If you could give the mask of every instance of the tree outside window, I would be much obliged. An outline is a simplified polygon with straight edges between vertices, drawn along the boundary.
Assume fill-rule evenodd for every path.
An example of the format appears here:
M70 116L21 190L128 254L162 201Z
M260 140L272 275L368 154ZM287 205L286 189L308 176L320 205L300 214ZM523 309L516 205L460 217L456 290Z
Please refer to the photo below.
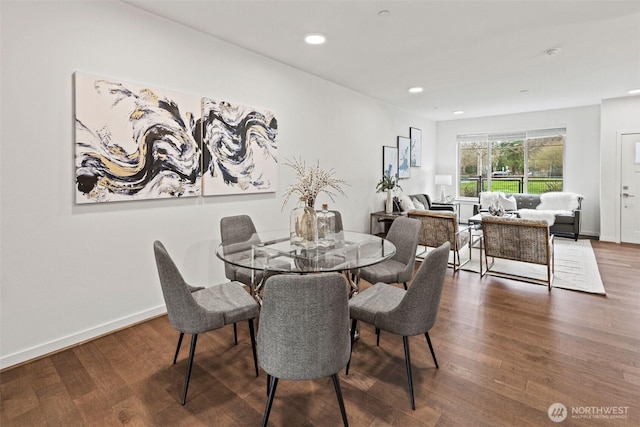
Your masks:
M506 193L526 193L539 194L551 191L563 191L563 172L565 129L550 129L504 134L458 135L459 180L458 185L460 197L478 197L479 191L502 191Z

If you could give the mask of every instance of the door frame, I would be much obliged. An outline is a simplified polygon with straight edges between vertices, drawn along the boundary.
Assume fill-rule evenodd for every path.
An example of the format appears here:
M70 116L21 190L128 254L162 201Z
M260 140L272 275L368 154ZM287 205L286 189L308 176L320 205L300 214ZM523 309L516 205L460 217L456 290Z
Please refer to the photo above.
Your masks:
M617 193L617 197L615 221L615 238L616 243L621 243L621 225L622 199L621 195L622 181L622 161L621 157L622 153L622 139L624 135L635 134L640 134L640 128L635 130L631 130L617 131L616 142L616 166L617 174L616 179Z

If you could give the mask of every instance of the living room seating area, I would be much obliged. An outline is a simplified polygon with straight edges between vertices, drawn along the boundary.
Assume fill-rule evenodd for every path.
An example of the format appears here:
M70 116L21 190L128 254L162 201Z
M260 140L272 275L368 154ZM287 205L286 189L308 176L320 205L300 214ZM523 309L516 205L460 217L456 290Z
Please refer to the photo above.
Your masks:
M580 233L581 210L583 197L578 194L567 192L551 192L540 194L508 193L497 192L481 192L479 198L479 204L474 205L474 215L483 212L489 212L490 208L501 208L506 212L516 212L520 218L539 220L545 220L549 225L551 234L569 235L577 240Z

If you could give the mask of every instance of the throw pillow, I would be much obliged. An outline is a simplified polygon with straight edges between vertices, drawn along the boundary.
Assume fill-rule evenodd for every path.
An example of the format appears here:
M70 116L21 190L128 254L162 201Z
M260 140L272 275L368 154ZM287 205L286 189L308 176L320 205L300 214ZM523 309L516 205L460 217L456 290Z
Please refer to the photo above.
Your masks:
M411 199L408 195L404 195L400 197L400 205L403 213L413 209L416 209Z
M505 211L513 211L517 210L517 204L516 200L514 196L507 197L502 195L500 195L498 199L498 204L502 206L503 207Z
M505 193L501 192L480 192L480 205L482 209L488 209L491 204L498 205L498 200L500 196L505 196Z
M426 209L425 205L418 201L417 199L413 198L412 201L415 207L415 209L422 210L426 210Z

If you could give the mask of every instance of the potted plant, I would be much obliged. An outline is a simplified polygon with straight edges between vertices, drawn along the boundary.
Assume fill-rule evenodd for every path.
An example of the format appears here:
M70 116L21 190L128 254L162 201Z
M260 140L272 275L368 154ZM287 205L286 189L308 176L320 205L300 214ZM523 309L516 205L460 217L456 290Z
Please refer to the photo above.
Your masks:
M393 211L393 201L392 203L393 195L393 190L398 189L402 190L401 186L398 183L398 179L389 175L385 174L377 184L376 187L376 192L380 192L387 191L386 209L386 213L391 214Z

